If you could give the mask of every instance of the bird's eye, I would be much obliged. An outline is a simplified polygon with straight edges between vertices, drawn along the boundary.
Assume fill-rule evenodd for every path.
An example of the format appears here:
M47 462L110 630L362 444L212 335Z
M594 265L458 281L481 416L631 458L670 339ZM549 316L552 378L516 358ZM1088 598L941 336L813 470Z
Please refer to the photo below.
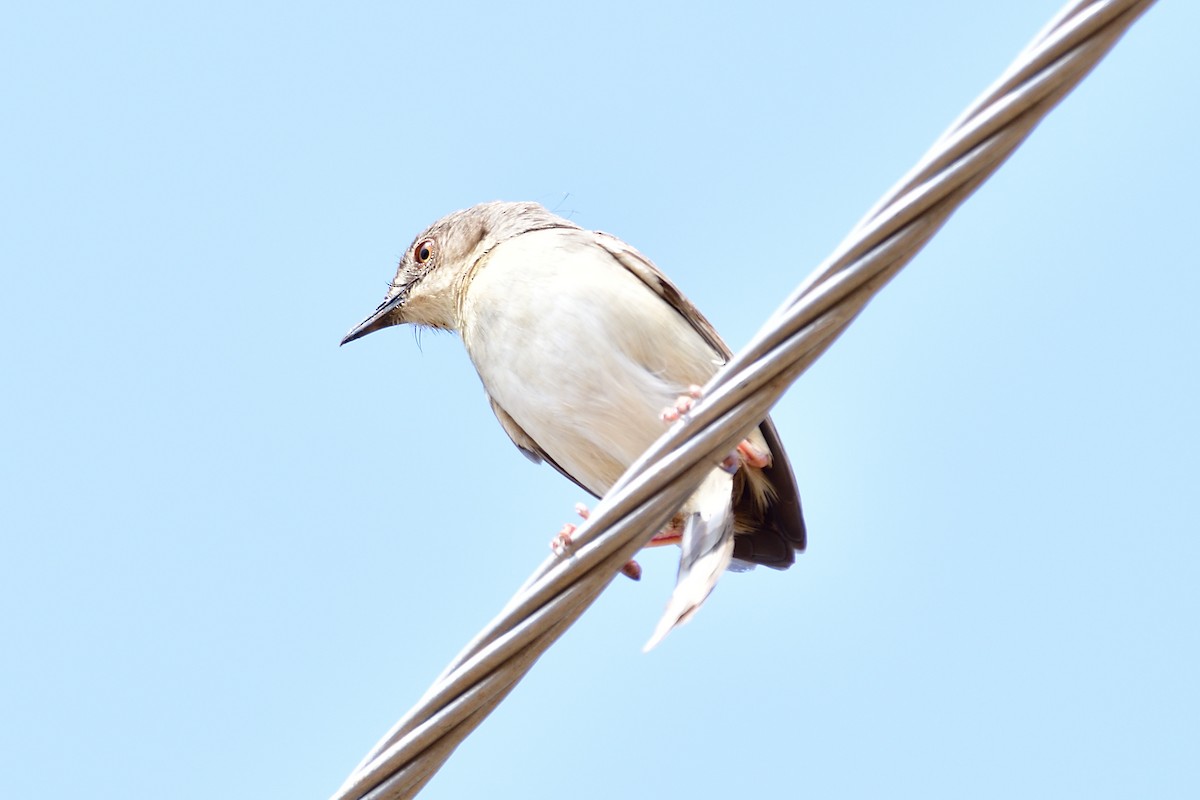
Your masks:
M417 245L414 249L414 260L419 264L426 264L433 256L434 249L434 244L432 240L424 240Z

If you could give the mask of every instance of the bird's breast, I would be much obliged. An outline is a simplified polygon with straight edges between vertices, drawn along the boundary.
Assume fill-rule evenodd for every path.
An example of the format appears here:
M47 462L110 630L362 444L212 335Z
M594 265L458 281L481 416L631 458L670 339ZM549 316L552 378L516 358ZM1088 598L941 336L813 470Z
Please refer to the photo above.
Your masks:
M719 358L676 311L590 239L591 233L574 230L547 230L523 234L496 247L465 289L460 328L467 350L489 395L563 468L595 494L603 494L628 465L665 431L658 413L692 383L704 383L716 369Z

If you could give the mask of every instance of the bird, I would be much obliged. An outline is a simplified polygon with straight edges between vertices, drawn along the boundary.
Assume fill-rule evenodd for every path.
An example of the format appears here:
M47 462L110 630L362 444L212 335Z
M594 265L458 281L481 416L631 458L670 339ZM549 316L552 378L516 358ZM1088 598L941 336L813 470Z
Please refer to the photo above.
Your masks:
M342 345L387 327L405 324L459 333L499 424L519 450L533 462L545 462L593 496L602 497L622 473L665 431L664 424L685 412L698 391L732 355L709 321L649 259L614 235L586 229L534 202L494 201L450 213L421 232L406 250L381 305L342 338ZM785 570L806 547L807 535L796 481L775 426L769 416L726 459L714 467L654 543L679 542L682 551L675 587L646 650L696 613L726 569L745 570L758 565Z

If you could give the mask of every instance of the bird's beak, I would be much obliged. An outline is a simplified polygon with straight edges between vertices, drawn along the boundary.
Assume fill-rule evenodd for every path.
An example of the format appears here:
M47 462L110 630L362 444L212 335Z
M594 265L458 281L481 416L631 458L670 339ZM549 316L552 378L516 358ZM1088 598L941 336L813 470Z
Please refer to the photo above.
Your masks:
M340 346L380 329L402 323L403 321L400 311L407 293L402 292L386 300L368 317L352 329L348 333L341 341Z

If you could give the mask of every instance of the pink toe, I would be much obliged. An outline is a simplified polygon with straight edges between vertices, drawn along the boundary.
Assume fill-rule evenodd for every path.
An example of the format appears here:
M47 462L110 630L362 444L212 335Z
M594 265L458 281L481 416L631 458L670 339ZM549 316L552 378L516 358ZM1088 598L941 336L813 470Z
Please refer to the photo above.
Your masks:
M550 542L550 548L556 555L563 556L573 543L572 536L576 530L576 526L567 522Z
M737 449L743 462L752 467L759 468L764 468L770 466L772 462L769 452L761 451L756 448L747 440L742 440Z

